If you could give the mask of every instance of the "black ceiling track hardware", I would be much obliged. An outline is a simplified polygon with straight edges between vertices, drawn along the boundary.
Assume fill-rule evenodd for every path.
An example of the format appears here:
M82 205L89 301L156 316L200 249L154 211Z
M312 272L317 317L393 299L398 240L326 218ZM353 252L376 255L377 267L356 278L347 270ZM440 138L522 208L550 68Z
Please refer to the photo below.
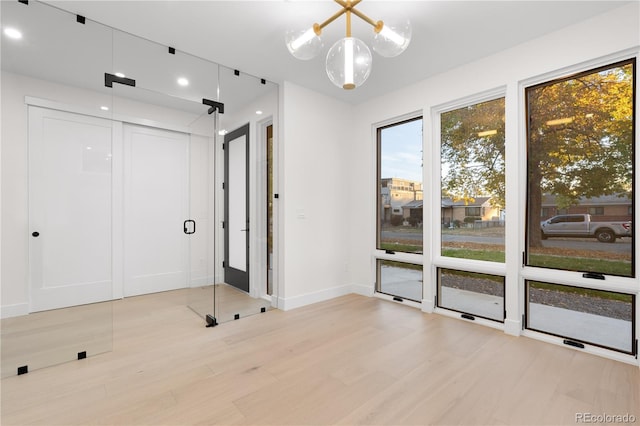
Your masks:
M266 84L266 80L265 79L261 79L261 84L265 85Z
M129 86L135 87L136 84L134 79L127 78L123 77L118 77L112 74L106 73L105 74L105 86L111 88L113 87L113 83L117 83Z
M79 360L86 359L87 357L87 353L86 351L82 351L77 353L77 359Z
M175 55L175 53L176 51L174 47L168 47L168 53L171 54Z
M211 315L207 313L206 317L206 321L207 325L206 326L207 328L212 327L214 327L218 325L217 319Z
M234 75L237 76L241 75L240 74L240 71L236 69L234 71Z
M28 5L29 3L29 1L27 0L18 0L18 2L23 4Z
M204 98L203 97L202 102L202 103L211 107L208 111L208 114L211 114L217 110L220 114L224 114L224 103L218 102Z
M239 314L235 314L234 316L234 320L236 320L240 319L240 315Z
M261 307L261 313L265 313L266 312L266 308L265 307Z
M25 366L21 366L17 368L17 375L21 375L29 373L28 372L28 367L26 364Z
M85 24L86 22L86 18L84 16L80 15L76 15L76 22L81 24Z

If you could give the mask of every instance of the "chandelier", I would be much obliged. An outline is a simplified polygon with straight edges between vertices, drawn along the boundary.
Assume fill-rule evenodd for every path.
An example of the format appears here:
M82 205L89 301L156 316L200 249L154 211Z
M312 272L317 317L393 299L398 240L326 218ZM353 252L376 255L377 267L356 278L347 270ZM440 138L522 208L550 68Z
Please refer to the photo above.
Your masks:
M320 24L314 23L312 27L301 31L289 31L286 35L285 39L287 47L291 54L298 59L307 60L317 56L323 48L323 41L320 37L324 28L342 15L346 13L346 36L334 44L329 50L326 57L326 71L329 78L335 85L346 90L351 90L363 84L369 76L371 72L373 58L369 47L361 40L351 36L351 14L355 15L371 25L375 33L372 44L373 50L383 57L393 57L398 55L408 48L411 37L411 26L408 20L401 24L393 26L386 24L382 21L374 21L354 7L363 0L333 0L343 8Z

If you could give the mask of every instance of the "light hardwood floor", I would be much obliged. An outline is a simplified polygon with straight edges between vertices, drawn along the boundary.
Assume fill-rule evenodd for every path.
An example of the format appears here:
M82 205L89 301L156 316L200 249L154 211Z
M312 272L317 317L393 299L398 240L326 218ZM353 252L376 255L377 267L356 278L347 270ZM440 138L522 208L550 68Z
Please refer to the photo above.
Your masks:
M287 312L275 310L205 329L203 321L168 293L121 300L113 304L114 336L112 352L2 380L2 425L78 425L101 424L119 425L260 424L278 425L369 424L417 425L438 424L576 424L576 413L609 414L633 414L640 423L640 370L636 367L521 337L512 337L496 330L377 299L351 295Z

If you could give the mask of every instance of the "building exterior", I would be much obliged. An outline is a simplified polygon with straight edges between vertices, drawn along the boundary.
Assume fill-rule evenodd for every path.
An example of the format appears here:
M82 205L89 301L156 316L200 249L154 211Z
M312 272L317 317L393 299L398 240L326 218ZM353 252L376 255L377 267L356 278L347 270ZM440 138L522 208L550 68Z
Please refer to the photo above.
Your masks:
M390 221L392 215L396 215L406 217L410 214L408 209L406 215L403 207L409 203L423 200L423 187L421 182L419 182L393 177L395 178L385 178L380 180L381 187L380 191L382 211L380 212L382 221L386 222ZM420 202L420 210L423 205Z
M606 221L627 221L632 219L633 213L632 214L633 207L632 200L625 194L617 194L590 198L581 198L577 204L564 208L559 207L557 197L552 195L544 195L542 203L541 219L544 220L559 214L589 214L593 216L597 216L597 220Z
M443 226L460 226L460 224L478 221L504 221L504 211L497 207L491 205L490 201L490 197L478 197L470 200L459 200L455 201L451 198L442 198L441 209L441 220Z

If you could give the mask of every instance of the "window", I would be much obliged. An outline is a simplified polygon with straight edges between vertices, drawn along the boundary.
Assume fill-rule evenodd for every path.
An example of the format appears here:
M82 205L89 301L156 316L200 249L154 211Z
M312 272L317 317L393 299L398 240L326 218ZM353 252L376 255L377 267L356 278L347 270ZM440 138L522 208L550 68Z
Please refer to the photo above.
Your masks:
M378 190L377 250L390 250L395 252L422 253L423 248L422 215L422 201L418 206L416 202L422 200L422 184L423 176L422 153L422 118L420 117L376 129L377 130L378 160Z
M422 298L423 278L422 273L422 265L417 264L377 259L377 292L417 302L421 302Z
M481 207L466 207L465 210L465 216L472 216L481 217L482 215L481 211Z
M437 305L444 308L504 323L504 277L478 273L438 268L438 288Z
M565 343L575 346L584 343L600 346L635 355L634 333L635 329L634 313L635 309L635 296L627 294L533 281L527 281L526 286L527 301L526 310L526 328L569 339Z
M467 106L440 114L441 165L441 256L504 262L505 173L504 162L505 132L505 98L500 98Z
M629 60L526 88L527 124L527 226L526 265L574 271L582 271L623 276L634 276L633 251L633 237L625 227L629 227L629 222L593 218L591 223L568 223L561 228L557 226L547 227L541 213L543 200L554 200L560 214L570 212L592 213L595 217L604 214L603 207L586 210L587 199L598 197L627 197L633 204L634 172L634 98L635 60Z
M598 215L604 215L604 207L591 207L587 210L589 210L589 214L593 216Z

